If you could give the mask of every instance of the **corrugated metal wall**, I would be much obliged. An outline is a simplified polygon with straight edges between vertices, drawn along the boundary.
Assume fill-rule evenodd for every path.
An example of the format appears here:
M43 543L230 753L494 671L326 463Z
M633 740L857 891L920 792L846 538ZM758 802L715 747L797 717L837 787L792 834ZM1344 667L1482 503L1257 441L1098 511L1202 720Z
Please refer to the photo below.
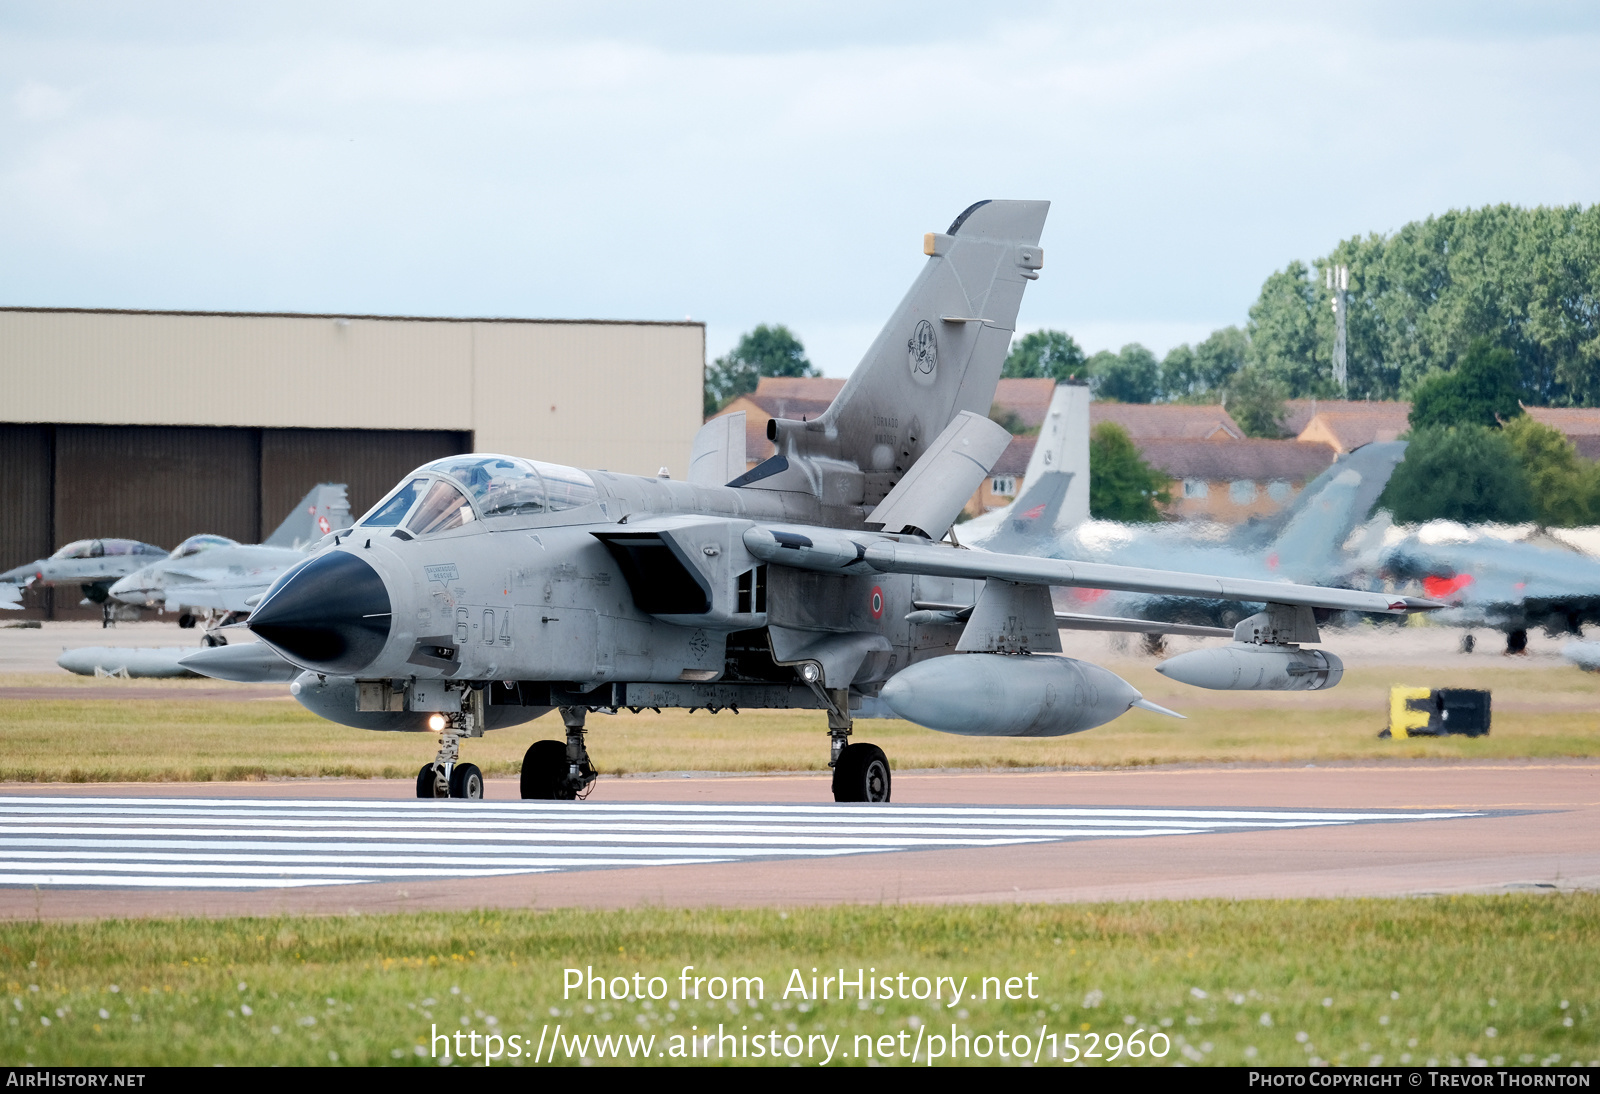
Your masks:
M136 539L169 548L193 533L216 533L247 543L260 542L260 436L258 430L184 427L62 426L56 428L56 537L58 544L81 538L110 536Z
M6 477L0 492L0 571L45 556L66 542L82 538L132 538L169 548L188 536L206 531L247 543L261 542L317 482L344 482L348 486L353 516L361 515L409 471L428 461L473 449L471 432L54 425L0 425L0 468ZM7 617L99 618L99 608L79 608L80 593L75 587L52 598L32 592L24 599L27 610Z
M4 477L0 490L0 571L46 556L53 551L51 511L52 495L52 428L39 425L0 425L0 471Z
M260 483L262 532L268 535L318 482L342 482L347 484L353 517L360 517L409 471L428 461L473 450L471 433L446 431L377 431L290 429L262 430Z

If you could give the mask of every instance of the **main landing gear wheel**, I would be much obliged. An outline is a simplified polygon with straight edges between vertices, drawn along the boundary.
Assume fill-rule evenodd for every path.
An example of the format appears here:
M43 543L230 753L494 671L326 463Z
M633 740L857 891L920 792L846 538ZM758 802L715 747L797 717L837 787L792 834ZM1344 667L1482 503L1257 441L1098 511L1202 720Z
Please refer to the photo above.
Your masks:
M891 787L890 767L882 748L866 743L846 745L841 751L835 764L832 784L835 802L889 802Z
M1506 653L1511 655L1524 654L1527 648L1527 631L1523 629L1517 629L1508 632L1506 642Z
M196 619L194 615L188 612L179 615L177 622L180 629L193 629L196 625Z
M522 767L520 784L521 798L532 800L575 800L575 790L568 784L569 765L566 742L552 740L541 740L533 743L526 752Z
M226 636L220 634L208 633L203 636L202 641L203 645L209 648L214 648L228 645L228 640Z

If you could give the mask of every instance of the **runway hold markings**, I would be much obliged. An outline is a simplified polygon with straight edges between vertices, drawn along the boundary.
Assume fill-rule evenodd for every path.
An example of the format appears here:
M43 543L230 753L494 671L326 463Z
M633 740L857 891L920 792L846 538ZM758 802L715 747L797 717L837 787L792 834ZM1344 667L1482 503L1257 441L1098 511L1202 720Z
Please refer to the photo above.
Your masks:
M0 886L54 888L250 889L502 876L588 869L819 858L900 851L961 848L1456 819L1487 815L1472 811L1377 811L852 805L706 805L519 802L270 800L182 798L57 798L0 796Z

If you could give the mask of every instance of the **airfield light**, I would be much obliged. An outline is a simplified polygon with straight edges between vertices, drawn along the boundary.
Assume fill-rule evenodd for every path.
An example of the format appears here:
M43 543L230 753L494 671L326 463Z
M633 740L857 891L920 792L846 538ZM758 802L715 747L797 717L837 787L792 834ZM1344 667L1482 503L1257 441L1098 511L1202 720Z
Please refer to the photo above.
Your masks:
M438 713L433 713L428 720L428 725L429 729L435 732L440 732L445 728L446 720L442 714Z

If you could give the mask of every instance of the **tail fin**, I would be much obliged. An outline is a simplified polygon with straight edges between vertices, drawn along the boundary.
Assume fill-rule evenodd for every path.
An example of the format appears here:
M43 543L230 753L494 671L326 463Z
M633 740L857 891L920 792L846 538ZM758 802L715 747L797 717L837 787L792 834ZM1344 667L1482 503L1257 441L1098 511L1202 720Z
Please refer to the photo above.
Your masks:
M1032 507L1039 499L1032 499L1035 485L1046 472L1064 473L1069 480L1065 495L1057 501L1057 511L1047 528L1054 528L1058 522L1065 528L1075 527L1089 518L1089 445L1091 393L1087 383L1074 382L1057 385L1024 476L1024 492L1013 511Z
M264 545L299 549L320 539L330 531L347 527L350 522L350 510L345 484L320 484L309 492L266 541Z
M988 526L994 529L987 535L966 533L963 537L968 543L992 552L1025 553L1032 549L1055 546L1059 538L1057 527L1066 503L1075 492L1087 492L1087 475L1081 477L1071 472L1049 470L1030 475L1025 481L1023 493L1005 509L978 519L995 518Z
M1405 453L1405 442L1381 442L1364 445L1333 465L1306 486L1274 524L1274 534L1265 545L1271 566L1280 567L1299 580L1318 580L1337 571L1345 543L1353 531L1366 520L1372 508Z
M1036 278L1044 260L1038 244L1050 203L1041 201L982 201L964 211L945 233L928 233L923 243L928 262L838 396L822 417L799 428L806 434L826 436L828 443L815 445L815 452L851 462L867 474L866 505L880 501L951 421L963 410L986 415L992 403L1027 281ZM813 448L798 436L799 447Z

